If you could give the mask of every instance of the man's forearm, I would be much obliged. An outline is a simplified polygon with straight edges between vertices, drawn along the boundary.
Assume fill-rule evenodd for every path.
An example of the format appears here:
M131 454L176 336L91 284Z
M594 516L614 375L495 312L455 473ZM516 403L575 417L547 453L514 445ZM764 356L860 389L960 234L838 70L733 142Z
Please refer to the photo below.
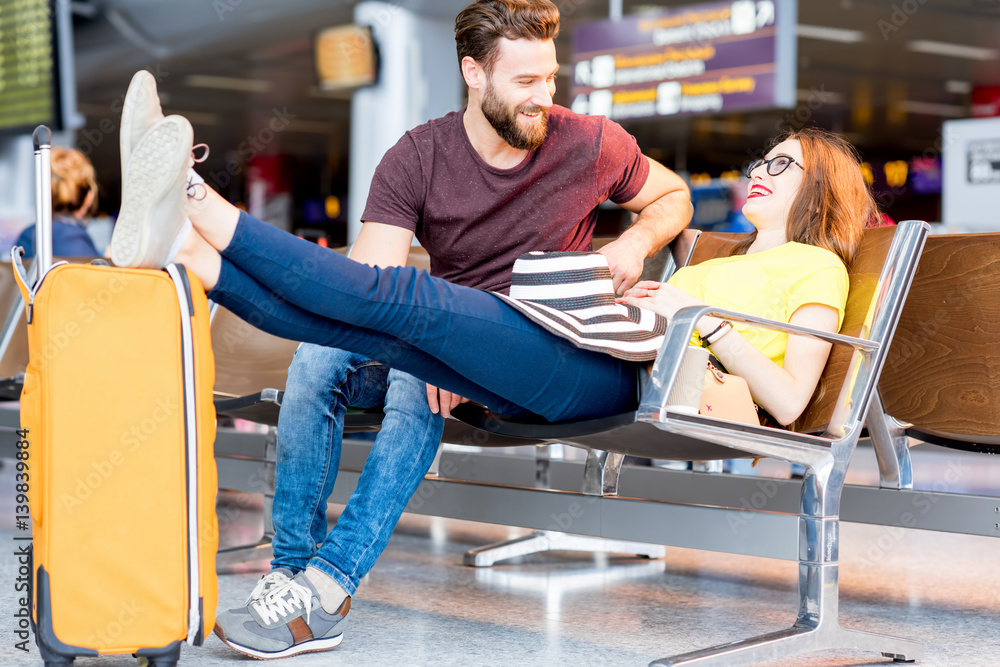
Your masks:
M644 207L633 224L620 235L619 241L629 243L641 251L644 257L651 257L672 241L688 224L692 218L693 212L689 194L685 191L674 191L663 196Z

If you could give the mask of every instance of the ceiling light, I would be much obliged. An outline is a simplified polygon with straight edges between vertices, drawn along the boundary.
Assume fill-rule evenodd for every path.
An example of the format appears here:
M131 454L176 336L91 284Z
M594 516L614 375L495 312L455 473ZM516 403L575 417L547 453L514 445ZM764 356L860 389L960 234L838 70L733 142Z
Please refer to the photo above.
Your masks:
M857 43L865 40L865 33L858 30L853 30L811 25L799 24L796 30L798 36L806 38L844 43Z
M965 117L969 114L965 106L924 102L911 100L904 100L898 103L899 108L908 113L957 118Z
M809 89L797 89L796 94L797 101L802 102L809 102L815 104L841 104L845 103L845 96L841 93L833 91L828 91L822 88L813 87Z
M971 82L959 80L947 80L945 83L945 89L948 93L959 94L967 94L971 92L973 87Z
M986 61L998 59L998 50L929 40L915 40L907 43L908 50L921 53Z
M254 93L263 93L271 91L271 85L269 81L256 79L248 79L232 77L203 75L191 75L185 78L186 86Z

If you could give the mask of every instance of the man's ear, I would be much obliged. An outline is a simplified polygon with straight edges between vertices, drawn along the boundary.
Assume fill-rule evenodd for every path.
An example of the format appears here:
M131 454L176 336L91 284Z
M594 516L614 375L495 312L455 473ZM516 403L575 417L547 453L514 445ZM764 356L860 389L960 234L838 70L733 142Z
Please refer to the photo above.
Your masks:
M467 86L471 89L479 90L485 83L486 74L480 65L470 56L465 56L461 63L461 68L463 77Z

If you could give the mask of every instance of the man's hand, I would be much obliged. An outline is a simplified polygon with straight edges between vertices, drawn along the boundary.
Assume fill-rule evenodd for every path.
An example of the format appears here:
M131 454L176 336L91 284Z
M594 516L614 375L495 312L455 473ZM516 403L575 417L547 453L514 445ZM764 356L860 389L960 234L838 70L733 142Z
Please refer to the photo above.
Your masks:
M427 392L428 403L432 413L437 414L440 412L444 418L450 417L451 410L455 408L458 404L469 402L469 399L460 396L434 386L428 383L426 386Z
M678 175L653 160L649 160L650 171L646 182L634 199L620 205L638 216L631 225L615 240L598 251L607 258L612 275L615 292L620 295L636 283L642 272L644 259L657 253L685 227L691 219L693 211L688 186Z
M627 238L621 237L601 248L598 252L606 257L611 273L616 294L622 294L629 288L636 283L642 272L644 255L643 249Z

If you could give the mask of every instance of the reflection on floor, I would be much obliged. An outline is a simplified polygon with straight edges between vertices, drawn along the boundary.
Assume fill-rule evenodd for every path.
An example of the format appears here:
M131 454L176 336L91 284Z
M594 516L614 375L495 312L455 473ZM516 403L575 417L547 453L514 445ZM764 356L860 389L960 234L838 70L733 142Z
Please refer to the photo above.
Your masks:
M293 665L645 665L652 659L781 628L791 623L797 603L795 562L669 548L665 559L656 561L565 553L538 554L480 570L461 566L461 555L466 549L526 533L519 529L406 515L395 533L388 549L358 590L345 643L331 653L302 655L288 660ZM996 574L1000 540L853 524L842 525L841 615L845 626L924 640L927 666L1000 665L1000 583ZM0 472L0 574L0 642L4 665L39 664L36 647L28 654L13 651L16 563L14 540L12 473L9 463ZM932 485L956 465L968 471L965 491L985 494L998 487L996 459L950 454L923 458L921 484ZM261 505L252 495L227 493L220 497L226 544L250 541L260 529ZM220 577L220 607L242 604L264 564L257 563ZM861 652L828 652L771 663L779 666L888 664L881 657ZM245 660L211 637L203 648L184 648L184 665L233 665ZM133 658L125 656L76 662L80 665L135 665ZM861 469L852 481L865 482L871 472Z

